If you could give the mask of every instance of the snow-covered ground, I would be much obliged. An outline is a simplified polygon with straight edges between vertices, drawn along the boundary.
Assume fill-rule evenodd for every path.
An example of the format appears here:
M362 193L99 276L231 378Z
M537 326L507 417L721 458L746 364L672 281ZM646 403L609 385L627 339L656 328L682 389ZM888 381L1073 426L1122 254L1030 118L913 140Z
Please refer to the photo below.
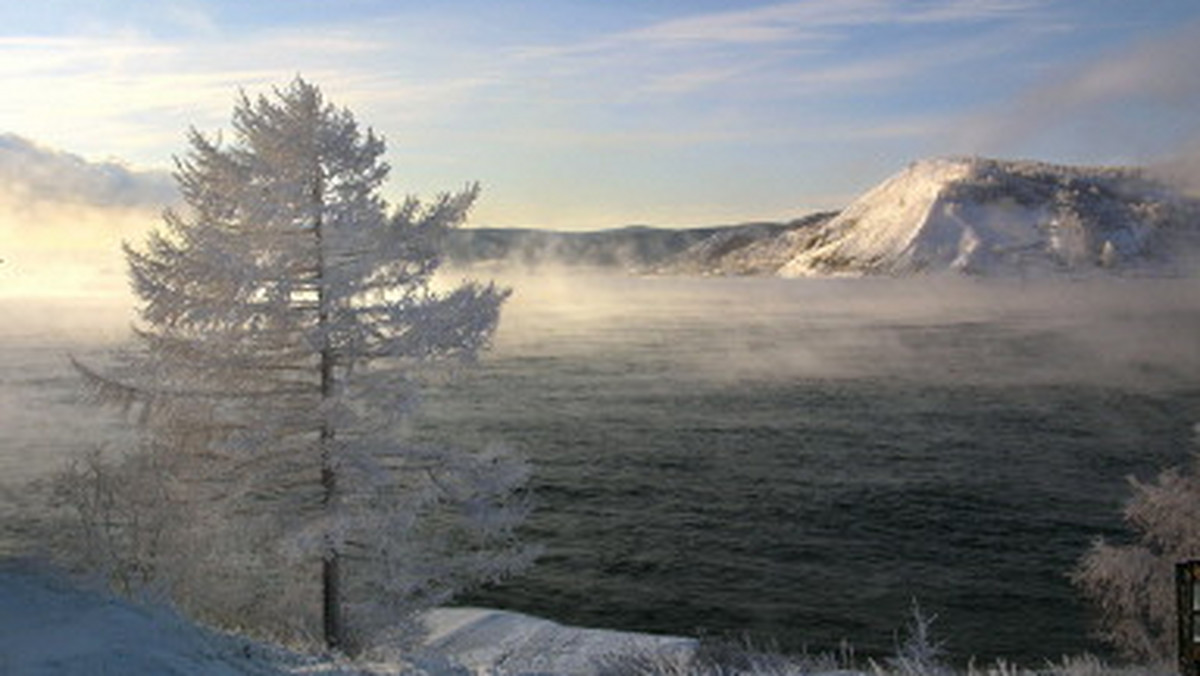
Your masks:
M26 676L125 675L185 676L382 676L395 674L441 676L540 674L546 676L590 676L600 674L748 675L843 676L951 676L952 670L920 658L925 643L915 652L902 649L898 658L880 664L869 661L865 670L839 670L835 660L809 660L807 664L769 655L757 656L756 661L721 668L690 660L699 646L691 639L569 627L521 614L485 609L438 609L425 616L428 633L423 647L400 661L352 662L339 658L303 654L198 627L165 608L136 605L23 564L0 563L0 675ZM1154 676L1172 673L1171 668L1110 668L1093 658L1083 657L1045 665L1033 671L999 663L991 667L968 669L968 676Z
M40 675L93 674L193 674L204 676L289 673L272 667L265 655L255 656L252 645L199 629L166 610L141 608L103 593L84 590L60 578L13 566L0 568L0 674Z
M570 627L516 613L478 609L437 609L426 616L428 635L424 646L408 665L394 662L351 665L343 661L303 655L197 627L167 609L135 605L99 591L86 590L64 578L10 563L0 567L0 675L136 674L218 676L294 674L367 675L414 673L592 674L605 660L627 654L685 656L695 649L695 640Z
M499 669L507 673L533 672L537 673L584 674L592 672L607 659L627 655L663 655L669 658L689 655L697 648L695 639L649 635L598 629L580 629L521 614L496 610L447 608L431 611L425 618L429 633L426 640L426 650L475 671Z

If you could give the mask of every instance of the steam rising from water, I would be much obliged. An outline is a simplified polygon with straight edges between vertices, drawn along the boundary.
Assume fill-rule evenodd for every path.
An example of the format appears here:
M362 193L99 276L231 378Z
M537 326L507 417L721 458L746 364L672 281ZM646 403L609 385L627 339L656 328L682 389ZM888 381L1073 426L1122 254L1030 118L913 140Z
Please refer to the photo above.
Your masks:
M0 291L0 297L52 297L56 298L87 297L98 303L131 304L121 246L122 240L140 241L143 235L157 220L157 214L143 208L103 207L74 203L55 203L39 201L23 201L4 191L0 191Z
M1195 280L1097 279L1086 281L983 281L957 277L899 279L641 278L563 270L528 273L448 271L447 280L493 278L513 289L488 359L518 366L525 359L574 360L585 369L593 357L636 352L627 362L645 364L677 381L712 386L883 377L929 383L1042 384L1081 384L1166 393L1200 384L1200 283ZM0 390L6 404L0 424L0 446L42 458L32 465L54 467L56 455L96 441L95 425L116 423L80 405L76 380L65 358L68 352L97 358L127 338L133 305L118 300L0 299L0 337L8 364ZM59 421L81 420L92 432ZM627 377L653 380L651 373L630 373Z
M817 280L598 277L569 273L500 277L515 288L490 357L459 390L432 395L427 411L431 437L462 435L468 443L492 434L527 451L534 462L539 508L529 529L547 545L547 558L524 580L468 603L497 604L580 624L687 633L698 627L772 637L792 649L831 649L847 637L868 654L886 654L895 628L913 596L940 615L957 660L973 655L1030 659L1089 650L1084 607L1064 576L1094 536L1116 534L1127 474L1145 475L1186 458L1200 390L1200 306L1192 280L982 281L957 277Z
M71 154L49 149L12 134L0 134L0 259L0 297L56 297L87 296L98 302L109 299L128 305L124 261L119 247L124 239L139 241L150 227L158 222L161 209L179 199L171 178L166 172L136 171L114 162L91 162Z
M536 356L540 351L577 352L579 357L631 341L697 378L723 380L834 378L880 375L961 382L1092 382L1140 388L1184 385L1200 378L1200 283L1192 280L1096 279L1085 281L984 281L958 277L817 280L657 278L634 278L548 271L540 274L500 274L496 280L515 289L495 341L498 354Z
M1200 391L1200 297L1195 280L981 281L959 278L825 280L641 278L544 271L537 274L494 274L514 289L491 352L470 375L431 392L418 428L435 441L472 447L499 440L530 453L540 507L532 518L531 538L547 546L548 557L508 593L466 602L509 607L582 624L685 634L699 626L732 631L750 630L831 650L842 637L881 655L913 595L942 616L954 651L1026 659L1088 649L1082 607L1063 575L1096 534L1116 532L1124 476L1183 461ZM68 454L104 441L119 450L123 431L110 416L81 405L65 354L102 355L122 334L61 333L77 326L119 325L109 313L86 317L65 304L0 302L5 365L0 377L0 487L60 466ZM48 310L38 334L12 334L38 308ZM453 271L447 279L494 276Z

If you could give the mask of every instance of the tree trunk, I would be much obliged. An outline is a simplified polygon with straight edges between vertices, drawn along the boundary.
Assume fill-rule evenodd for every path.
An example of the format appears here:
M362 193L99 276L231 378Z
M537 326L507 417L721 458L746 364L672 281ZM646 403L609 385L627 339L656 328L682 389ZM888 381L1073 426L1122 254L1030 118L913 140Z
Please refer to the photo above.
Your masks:
M326 549L322 567L323 611L323 625L326 647L332 651L344 650L344 627L341 609L340 574L340 559L338 550L331 546ZM322 481L326 503L333 493L336 483L336 475L327 464L322 470Z
M322 507L327 511L334 507L337 485L337 477L331 452L336 431L328 418L327 404L334 394L334 357L328 330L330 318L325 283L326 269L323 226L323 173L318 163L313 188L314 230L317 252L317 273L316 286L318 310L318 330L322 338L320 357L320 401L323 418L319 435L321 464ZM333 543L327 541L322 562L322 602L323 630L326 647L332 651L343 651L345 647L345 632L341 602L339 550Z

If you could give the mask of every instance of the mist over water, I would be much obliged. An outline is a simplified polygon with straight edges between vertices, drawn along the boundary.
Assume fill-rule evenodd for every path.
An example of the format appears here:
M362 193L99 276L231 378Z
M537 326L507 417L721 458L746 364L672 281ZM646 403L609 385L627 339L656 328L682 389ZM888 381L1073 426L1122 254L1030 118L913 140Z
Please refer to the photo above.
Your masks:
M1192 424L1200 420L1200 298L1192 280L984 281L957 278L824 280L633 278L567 272L496 276L514 289L492 349L478 366L428 395L417 436L471 446L503 441L531 457L538 508L525 530L547 553L527 575L463 601L522 610L577 624L683 634L751 634L792 650L832 650L845 638L866 654L891 652L913 598L938 619L935 629L956 659L999 656L1028 661L1101 648L1087 638L1087 614L1064 576L1093 537L1124 538L1119 515L1129 474L1144 478L1190 457ZM0 383L0 467L9 483L43 473L97 443L121 443L121 427L111 416L82 406L66 354L100 357L127 337L128 309L84 303L36 304L0 301L5 365ZM492 275L454 272L451 279Z
M544 275L499 276L496 282L514 288L496 340L494 356L505 357L551 352L580 357L609 350L659 351L655 358L679 367L679 377L707 382L901 376L930 381L1013 383L1078 382L1146 388L1168 387L1185 383L1200 367L1200 309L1198 281L1176 279L982 280L961 277L820 279L629 277L552 273Z
M1191 281L986 282L958 279L897 280L641 279L549 276L511 280L515 291L491 355L480 369L428 402L428 434L474 443L507 440L534 458L539 507L527 530L548 549L531 574L468 601L512 607L574 623L676 633L751 633L788 649L833 650L844 638L866 653L890 653L913 599L940 618L936 629L954 655L1032 660L1103 648L1088 639L1087 615L1065 576L1094 536L1124 537L1119 517L1128 475L1151 476L1161 467L1184 462L1192 450L1191 427L1200 414L1200 307Z
M15 486L63 466L75 454L96 448L107 448L116 453L132 438L128 429L109 413L84 404L78 378L70 364L71 354L97 364L106 363L108 352L123 344L128 338L131 310L114 302L91 300L1 298L0 303L0 488Z

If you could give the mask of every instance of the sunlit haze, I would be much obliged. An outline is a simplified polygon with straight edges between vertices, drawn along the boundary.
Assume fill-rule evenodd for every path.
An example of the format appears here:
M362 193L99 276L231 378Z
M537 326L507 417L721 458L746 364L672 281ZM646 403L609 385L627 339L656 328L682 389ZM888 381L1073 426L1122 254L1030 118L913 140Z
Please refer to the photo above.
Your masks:
M1168 653L1109 671L1100 662L1116 655L1093 630L1129 626L1128 646L1175 645L1175 556L1200 552L1194 516L1200 473L1200 0L0 0L0 635L0 672L397 673L418 665L447 673L721 672L910 673L1149 673ZM125 608L91 592L97 579L173 609L151 632L90 607ZM58 575L25 579L46 561L87 578L86 602ZM208 625L195 648L176 640L191 615ZM595 643L569 627L597 627Z
M190 125L209 132L225 128L238 90L260 93L302 74L387 137L394 171L390 194L431 194L480 180L485 190L472 219L476 225L586 229L637 223L678 226L796 217L814 209L836 208L913 159L933 155L975 153L1081 163L1139 163L1159 159L1197 139L1200 92L1200 6L1190 0L949 0L663 1L659 0L487 2L177 0L149 3L108 0L49 0L35 3L5 3L0 12L0 130L95 161L114 159L139 168L169 169Z

